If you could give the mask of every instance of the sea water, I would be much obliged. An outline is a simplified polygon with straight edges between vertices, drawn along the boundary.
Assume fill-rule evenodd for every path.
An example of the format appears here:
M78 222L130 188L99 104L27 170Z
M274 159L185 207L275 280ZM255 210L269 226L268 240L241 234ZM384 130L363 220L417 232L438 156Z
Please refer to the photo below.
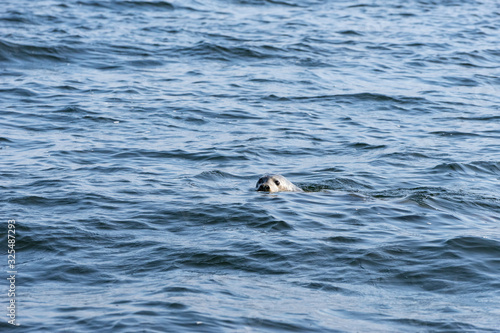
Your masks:
M303 0L113 1L5 0L0 11L0 194L1 294L0 328L10 329L9 302L16 301L15 322L23 332L499 332L500 323L500 4L492 0L357 0L347 1ZM306 192L256 193L256 180L265 173L281 173ZM15 249L15 296L8 296L9 281L8 249ZM15 229L15 238L9 237L9 224Z

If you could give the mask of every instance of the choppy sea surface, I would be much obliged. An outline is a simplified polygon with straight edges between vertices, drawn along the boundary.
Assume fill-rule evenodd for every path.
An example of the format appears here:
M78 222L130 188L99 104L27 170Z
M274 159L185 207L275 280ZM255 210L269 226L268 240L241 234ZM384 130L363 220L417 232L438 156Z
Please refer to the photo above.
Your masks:
M124 1L4 0L0 10L0 188L1 304L0 328L31 332L500 332L500 2L492 0L360 0L356 1L294 0ZM13 328L8 322L7 220L16 220L16 319L20 327ZM269 194L254 191L257 179L265 173L281 173L306 191Z

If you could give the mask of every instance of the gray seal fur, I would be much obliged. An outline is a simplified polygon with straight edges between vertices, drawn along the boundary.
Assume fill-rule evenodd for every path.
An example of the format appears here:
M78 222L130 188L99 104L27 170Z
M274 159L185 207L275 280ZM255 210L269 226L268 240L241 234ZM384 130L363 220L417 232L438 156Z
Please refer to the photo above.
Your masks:
M256 186L257 191L261 191L273 193L273 192L288 191L299 192L303 192L303 190L292 183L282 175L274 174L268 174L270 175L265 175L260 178L257 183Z

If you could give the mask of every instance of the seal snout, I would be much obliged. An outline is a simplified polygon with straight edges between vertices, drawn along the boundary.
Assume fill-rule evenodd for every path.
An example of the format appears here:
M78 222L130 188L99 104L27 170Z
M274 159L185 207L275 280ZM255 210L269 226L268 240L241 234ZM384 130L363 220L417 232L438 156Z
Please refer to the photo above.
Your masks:
M269 185L265 184L261 184L257 189L257 191L265 191L269 192L270 190L270 189Z

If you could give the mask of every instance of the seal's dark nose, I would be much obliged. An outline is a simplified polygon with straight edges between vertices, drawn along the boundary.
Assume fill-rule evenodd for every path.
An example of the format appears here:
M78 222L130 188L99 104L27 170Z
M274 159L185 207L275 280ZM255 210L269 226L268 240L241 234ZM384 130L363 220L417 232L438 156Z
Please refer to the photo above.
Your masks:
M264 185L260 185L257 190L258 191L270 191L270 189L269 185L263 184Z

